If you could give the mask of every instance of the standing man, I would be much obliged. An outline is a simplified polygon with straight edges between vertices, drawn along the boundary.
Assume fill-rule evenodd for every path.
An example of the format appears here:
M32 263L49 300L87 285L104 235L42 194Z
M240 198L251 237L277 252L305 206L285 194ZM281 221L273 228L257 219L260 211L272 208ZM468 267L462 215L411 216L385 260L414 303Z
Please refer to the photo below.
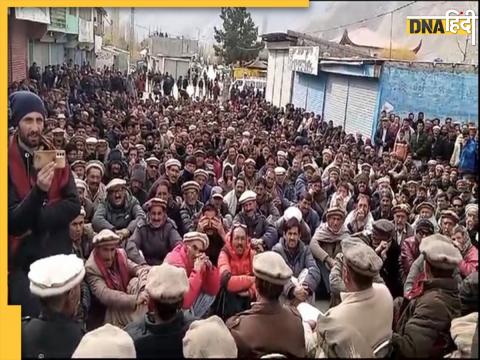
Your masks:
M56 168L55 162L48 163L41 169L35 170L33 164L34 152L40 150L55 149L42 135L46 113L43 101L35 94L26 91L14 92L9 98L12 118L17 131L10 144L8 154L8 224L9 244L8 253L9 275L9 304L22 305L22 315L36 316L39 312L39 301L30 295L27 274L29 267L35 260L55 254L68 254L72 252L72 246L69 236L69 223L80 213L80 204L73 176L68 165L61 169Z

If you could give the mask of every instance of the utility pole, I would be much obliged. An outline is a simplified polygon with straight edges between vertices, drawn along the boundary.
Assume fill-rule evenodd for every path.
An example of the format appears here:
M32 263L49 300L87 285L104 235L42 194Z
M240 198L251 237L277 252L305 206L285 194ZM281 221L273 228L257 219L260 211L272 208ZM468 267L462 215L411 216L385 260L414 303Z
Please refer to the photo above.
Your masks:
M130 14L130 37L129 41L130 53L130 58L133 62L135 43L135 10L132 6Z

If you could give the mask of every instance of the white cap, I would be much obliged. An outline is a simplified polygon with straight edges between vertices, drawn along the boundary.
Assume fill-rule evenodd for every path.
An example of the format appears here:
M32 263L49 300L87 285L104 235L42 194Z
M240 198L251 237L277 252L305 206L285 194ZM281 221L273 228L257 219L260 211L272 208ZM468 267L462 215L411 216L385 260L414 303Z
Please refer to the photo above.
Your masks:
M207 114L208 115L212 115L213 114L212 111L208 111Z
M245 131L241 134L245 137L250 137L250 135L251 135L249 131Z
M86 139L86 143L89 144L97 144L98 140L94 137L89 137Z
M132 337L125 331L108 323L100 327L85 334L81 340L71 358L136 358L136 351Z
M196 126L192 124L192 125L189 126L189 131L193 131L196 130Z
M160 160L154 156L151 156L144 161L148 164L152 162L157 163L159 164L160 162Z
M82 189L87 190L88 186L87 186L86 182L78 178L75 179L75 184L77 188L84 188Z
M288 207L285 211L283 216L285 221L289 221L290 219L295 218L300 222L302 219L302 214L299 208L295 206Z
M118 186L126 186L126 181L122 179L117 178L113 178L106 186L106 190L108 191L112 188Z
M274 170L275 175L285 175L286 173L286 169L282 167L276 167Z
M171 159L167 160L165 164L165 168L169 168L171 166L179 166L177 167L181 168L181 164L179 160L175 159Z
M66 293L80 283L83 279L85 272L83 260L72 254L69 255L61 254L44 258L36 261L30 265L30 269L28 276L30 283L30 289L31 293L42 298L50 297L60 295Z
M88 162L85 168L85 172L88 172L90 168L95 168L101 171L101 176L103 176L105 172L105 168L104 165L100 162L96 160L92 160Z
M246 190L240 197L239 199L239 203L242 205L247 202L249 201L256 200L256 193L250 190Z
M277 152L277 156L287 158L287 156L288 156L286 152L280 150L280 151Z

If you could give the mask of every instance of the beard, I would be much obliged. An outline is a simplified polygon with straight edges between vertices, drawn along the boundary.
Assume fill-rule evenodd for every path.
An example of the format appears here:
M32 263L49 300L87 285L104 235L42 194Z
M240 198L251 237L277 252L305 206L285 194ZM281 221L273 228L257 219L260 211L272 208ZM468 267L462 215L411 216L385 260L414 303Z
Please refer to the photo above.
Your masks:
M40 134L39 132L29 132L25 134L20 131L19 132L19 137L22 143L23 143L30 148L34 149L38 147L40 144L41 139Z

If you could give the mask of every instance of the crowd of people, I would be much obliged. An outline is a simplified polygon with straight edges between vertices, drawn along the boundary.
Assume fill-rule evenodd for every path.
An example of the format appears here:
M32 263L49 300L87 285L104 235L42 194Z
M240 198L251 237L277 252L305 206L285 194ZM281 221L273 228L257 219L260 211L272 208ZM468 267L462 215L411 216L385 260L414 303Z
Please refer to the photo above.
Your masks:
M9 303L22 305L22 356L27 357L136 357L140 358L187 357L478 357L478 192L477 173L478 138L476 124L426 118L422 112L401 118L401 114L382 112L373 139L349 133L317 114L289 105L279 109L246 89L230 99L174 97L161 93L142 99L142 74L131 75L67 63L54 70L64 76L31 77L9 86L8 215L9 251ZM65 150L65 167L52 160L39 169L34 162L38 150ZM319 300L330 303L325 313L318 309ZM131 77L134 91L117 84L127 84Z

